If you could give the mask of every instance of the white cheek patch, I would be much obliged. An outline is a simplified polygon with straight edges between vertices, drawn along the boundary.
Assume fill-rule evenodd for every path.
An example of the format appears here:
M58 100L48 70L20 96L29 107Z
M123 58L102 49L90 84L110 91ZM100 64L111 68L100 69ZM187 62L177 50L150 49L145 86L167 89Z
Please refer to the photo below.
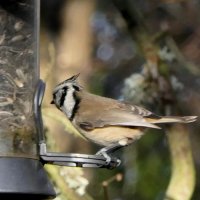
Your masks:
M71 117L73 113L74 108L76 103L73 95L75 90L71 89L70 90L69 89L65 98L63 109L63 110L67 116L68 118L72 118Z

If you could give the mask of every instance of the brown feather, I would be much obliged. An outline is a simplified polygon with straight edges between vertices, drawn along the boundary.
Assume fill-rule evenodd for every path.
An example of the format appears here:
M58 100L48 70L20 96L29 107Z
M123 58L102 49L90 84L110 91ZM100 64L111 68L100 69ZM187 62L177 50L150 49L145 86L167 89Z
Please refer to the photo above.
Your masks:
M146 114L153 115L153 113L142 108L139 111L139 107L135 107L127 104L125 104L116 100L111 99L94 95L86 92L80 91L82 92L77 92L79 99L81 99L76 115L76 122L79 123L88 123L94 128L108 126L125 126L142 127L155 128L159 129L159 127L155 125L148 122L145 117L149 115Z
M140 138L144 133L144 128L157 128L157 129L161 128L155 125L157 123L168 123L175 122L188 123L196 120L196 117L192 116L186 117L162 117L155 114L141 107L134 105L132 105L112 99L99 96L81 90L81 91L75 93L80 100L75 119L73 121L74 124L79 131L87 138L91 141L97 144L104 146L109 146L122 141L129 144Z
M157 124L158 123L190 123L196 121L197 117L198 116L182 116L184 117L176 116L164 116L159 119L155 119L147 118L147 121L151 123Z

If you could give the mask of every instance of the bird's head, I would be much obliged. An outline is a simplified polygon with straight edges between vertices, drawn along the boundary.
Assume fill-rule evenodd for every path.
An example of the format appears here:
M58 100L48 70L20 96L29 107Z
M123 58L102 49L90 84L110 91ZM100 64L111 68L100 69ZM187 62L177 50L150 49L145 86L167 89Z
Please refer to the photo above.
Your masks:
M77 74L67 79L56 86L53 91L53 101L52 99L51 104L55 104L59 109L63 106L65 99L68 94L73 95L75 91L79 91L83 88L77 83L77 79L80 74Z

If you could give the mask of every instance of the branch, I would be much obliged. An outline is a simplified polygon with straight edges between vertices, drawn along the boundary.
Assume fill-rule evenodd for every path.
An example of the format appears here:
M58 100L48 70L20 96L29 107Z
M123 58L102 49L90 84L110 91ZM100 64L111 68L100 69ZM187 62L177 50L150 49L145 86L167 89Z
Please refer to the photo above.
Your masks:
M191 197L193 193L195 185L195 170L192 155L191 147L189 139L189 131L184 126L180 125L176 125L171 128L167 135L169 143L169 148L171 153L172 169L172 173L171 178L166 194L165 200L186 200L191 199Z

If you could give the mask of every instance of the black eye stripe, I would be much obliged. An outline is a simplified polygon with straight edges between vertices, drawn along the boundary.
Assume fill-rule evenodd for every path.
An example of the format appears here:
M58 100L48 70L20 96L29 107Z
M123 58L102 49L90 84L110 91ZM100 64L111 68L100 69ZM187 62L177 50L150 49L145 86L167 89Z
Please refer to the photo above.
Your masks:
M69 87L66 87L62 88L62 94L60 99L59 106L62 107L64 103L66 95L68 88Z
M73 86L74 90L80 91L80 88L78 86L74 85Z

